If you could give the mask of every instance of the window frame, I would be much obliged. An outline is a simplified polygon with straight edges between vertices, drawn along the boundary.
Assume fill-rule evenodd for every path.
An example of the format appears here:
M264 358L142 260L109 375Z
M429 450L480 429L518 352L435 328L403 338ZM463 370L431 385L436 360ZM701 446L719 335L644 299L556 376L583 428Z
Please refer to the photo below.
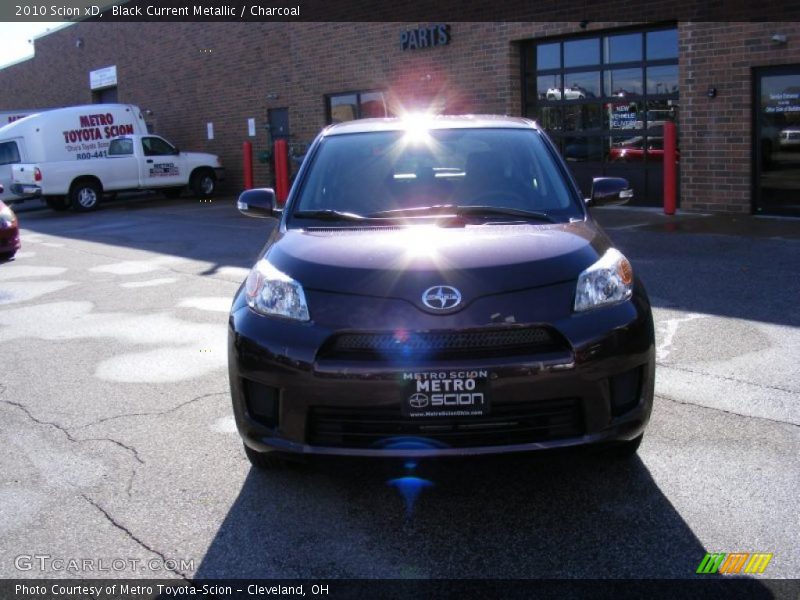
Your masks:
M365 118L362 113L362 96L370 94L382 94L385 107L385 117L391 116L386 103L386 90L382 89L367 89L365 90L356 90L339 92L324 94L325 116L327 126L333 124L332 105L331 100L338 97L352 96L356 96L356 115L354 120Z
M648 70L653 67L672 66L679 70L680 45L676 57L647 60L647 39L649 33L674 30L679 37L678 23L670 22L636 26L571 35L532 39L525 41L521 54L522 94L521 114L539 122L543 108L551 111L550 122L560 123L559 130L545 129L557 148L563 153L566 138L586 137L591 138L600 137L607 141L619 135L647 136L650 128L647 118L651 101L671 101L679 110L680 78L677 92L650 93L647 89ZM602 119L600 126L591 129L567 130L567 112L578 104L593 112L595 104L601 107L601 112L608 109L608 105L619 104L627 102L639 104L638 116L633 128L625 129L611 128L611 119ZM600 62L595 66L564 67L564 44L572 41L597 38L600 48ZM641 59L637 61L610 62L610 50L606 39L627 34L640 34ZM597 71L600 77L600 94L596 97L567 99L566 93L569 75L573 73L587 73ZM606 89L609 73L626 69L639 69L641 76L641 93L633 94L624 97L612 96L613 90ZM542 45L559 44L560 68L538 69L537 48ZM545 76L560 76L561 86L560 100L554 93L552 99L540 98L538 80Z

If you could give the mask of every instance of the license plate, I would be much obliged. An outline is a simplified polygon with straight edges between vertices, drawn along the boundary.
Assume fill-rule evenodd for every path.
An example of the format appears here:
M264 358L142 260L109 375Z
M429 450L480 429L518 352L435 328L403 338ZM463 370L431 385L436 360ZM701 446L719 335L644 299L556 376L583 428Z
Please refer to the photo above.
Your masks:
M403 373L402 399L401 403L403 416L411 418L422 418L475 417L488 415L490 411L488 370L471 370L410 372Z

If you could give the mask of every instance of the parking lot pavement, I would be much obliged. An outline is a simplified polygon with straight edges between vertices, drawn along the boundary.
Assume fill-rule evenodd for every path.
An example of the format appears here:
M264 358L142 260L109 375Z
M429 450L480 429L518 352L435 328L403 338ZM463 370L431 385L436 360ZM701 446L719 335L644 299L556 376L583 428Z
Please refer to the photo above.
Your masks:
M225 343L229 302L265 240L271 223L238 216L232 197L205 204L149 198L118 202L88 215L20 210L23 248L15 261L0 265L0 343L4 349L0 383L0 474L0 577L92 576L56 568L54 559L92 559L125 567L99 572L102 577L693 577L704 552L773 552L765 577L792 578L800 573L796 503L800 463L800 379L799 242L791 235L748 235L659 227L645 218L597 213L647 286L655 309L659 366L653 419L637 458L617 463L594 455L567 454L419 463L414 469L395 462L331 461L269 474L251 471L234 428L227 386ZM406 504L396 481L410 474L426 481L416 504ZM49 555L30 567L25 556Z

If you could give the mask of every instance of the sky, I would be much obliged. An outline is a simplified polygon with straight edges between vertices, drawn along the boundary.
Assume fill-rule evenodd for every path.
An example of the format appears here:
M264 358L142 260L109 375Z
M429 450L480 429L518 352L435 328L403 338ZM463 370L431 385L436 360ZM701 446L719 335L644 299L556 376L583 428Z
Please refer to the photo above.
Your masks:
M5 22L0 24L0 68L17 61L33 56L34 45L28 41L48 31L64 26L66 22L17 22L11 23Z

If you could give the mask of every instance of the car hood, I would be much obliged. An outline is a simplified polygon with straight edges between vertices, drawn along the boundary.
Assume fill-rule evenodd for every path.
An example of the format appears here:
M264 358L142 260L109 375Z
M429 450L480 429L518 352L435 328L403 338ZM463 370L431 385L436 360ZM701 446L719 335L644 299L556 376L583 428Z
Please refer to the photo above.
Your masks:
M430 287L443 285L456 287L462 294L462 308L478 297L576 280L581 271L595 262L610 245L607 237L591 221L549 225L531 224L476 225L457 228L421 226L391 228L383 227L324 228L305 230L289 230L277 236L264 255L273 265L302 284L306 289L347 294L406 299L423 309L422 293Z

